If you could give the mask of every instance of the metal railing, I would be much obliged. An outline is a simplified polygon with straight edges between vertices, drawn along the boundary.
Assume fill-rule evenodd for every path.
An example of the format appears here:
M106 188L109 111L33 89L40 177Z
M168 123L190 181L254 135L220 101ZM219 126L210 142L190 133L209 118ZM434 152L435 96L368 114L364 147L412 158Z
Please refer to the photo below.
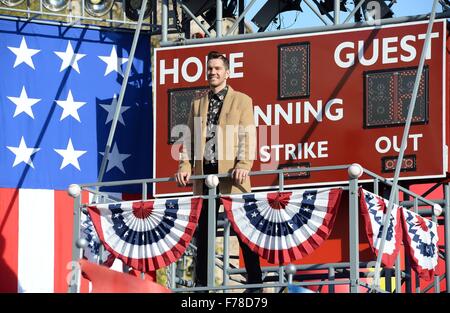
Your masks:
M292 285L297 286L329 286L329 291L333 293L335 285L348 285L351 293L359 293L361 288L365 288L369 291L387 292L363 282L360 277L369 278L374 273L370 271L372 262L361 262L359 255L359 219L358 204L359 176L364 175L364 182L368 179L373 182L373 192L379 195L379 184L391 186L393 182L361 167L361 175L355 176L349 169L352 165L331 166L251 172L249 176L268 175L278 175L278 186L277 190L282 191L289 187L284 184L284 174L299 172L330 171L348 171L349 175L348 183L340 186L343 190L347 190L349 194L348 208L349 212L348 226L349 230L349 262L334 263L269 266L262 267L263 276L266 276L263 284L250 284L230 285L230 275L245 274L245 269L230 267L229 243L230 235L230 222L225 218L223 222L217 224L223 228L223 255L216 256L216 224L215 208L216 198L227 195L218 193L215 188L209 188L209 194L200 197L208 200L209 219L208 224L208 238L207 287L192 287L193 283L176 276L176 262L170 265L169 286L174 292L221 291L226 292L233 289L264 288L275 288L280 291ZM447 252L449 247L449 220L445 217L449 214L450 194L450 186L445 184L445 199L431 201L399 185L398 190L412 199L398 203L406 208L411 208L416 212L430 216L436 222L436 217L433 208L436 203L444 204L445 228L445 247ZM85 184L80 185L81 189L94 193L97 200L109 200L115 202L120 200L110 196L97 188L130 185L140 185L142 189L142 200L148 199L147 189L149 184L174 181L173 177L163 178L145 179ZM81 202L81 195L74 198L74 206L73 261L77 261L82 255L82 249L78 243L80 235L80 211L88 205ZM401 292L402 282L412 278L410 268L401 269L400 254L395 265L395 275L396 281L395 292ZM215 281L215 269L218 264L222 271L222 284L216 285ZM304 270L327 270L326 274L318 274L300 275ZM447 289L448 293L449 272L448 267L450 260L449 254L445 252L446 269ZM440 277L436 275L433 284L426 289L433 287L435 292L439 292ZM69 288L69 292L78 292L79 285L76 278ZM191 176L191 180L205 179L207 175ZM429 210L418 210L419 206L429 206ZM216 174L220 178L228 177L228 174ZM275 279L266 275L270 273L275 273ZM303 281L294 281L299 277L303 277ZM222 262L216 263L217 256ZM421 292L417 287L415 292Z

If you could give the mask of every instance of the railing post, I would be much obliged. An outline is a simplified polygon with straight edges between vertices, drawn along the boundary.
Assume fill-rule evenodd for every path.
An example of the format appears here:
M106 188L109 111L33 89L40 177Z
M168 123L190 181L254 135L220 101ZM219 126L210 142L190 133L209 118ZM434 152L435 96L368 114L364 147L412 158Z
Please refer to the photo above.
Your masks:
M395 263L395 293L401 293L401 276L402 272L401 267L401 259L400 252L399 252L396 258ZM398 206L399 204L399 197L398 192L395 197L395 202Z
M415 277L415 291L416 293L420 293L420 279L419 275L416 272L414 273ZM413 207L414 213L418 214L418 198L414 197L413 201L414 205Z
M69 293L78 293L79 291L80 271L77 265L78 260L80 259L80 255L82 250L78 247L77 243L80 237L80 216L81 198L81 194L74 198L73 219L73 227L72 250L72 259L71 268L70 279L68 283L69 284L68 289Z
M224 221L223 242L224 240L223 255L223 286L227 286L229 282L228 269L229 271L229 245L230 229L231 225L227 218L225 217ZM227 292L226 288L225 290L224 288L224 293Z
M143 182L142 185L142 200L147 200L148 195L147 190L147 183Z
M207 248L208 246L207 269L207 287L213 287L215 282L214 267L215 269L215 252L216 230L216 187L212 187L214 188L209 188L208 195L208 243Z
M284 189L284 173L282 170L281 173L280 171L278 175L279 177L279 191L283 191Z
M396 258L395 263L395 293L401 293L401 272L402 274L401 265L400 253L399 253Z
M435 273L434 272L434 277L433 281L434 287L434 292L436 293L440 293L440 275L438 275ZM438 223L436 215L434 209L433 211L433 207L431 207L432 215L432 221L436 223L436 224ZM439 253L439 247L437 252L436 250L436 253ZM448 254L448 250L446 250L446 254ZM439 261L439 257L438 255L438 259Z
M375 178L373 182L374 194L379 195L379 179L377 178Z
M278 271L279 279L279 283L281 284L285 282L285 276L284 278L285 272L285 266L281 265L280 264ZM282 287L277 288L278 290L278 292L284 288Z
M349 187L349 238L350 260L350 293L358 293L359 289L359 243L358 232L359 228L358 223L358 178L353 178L350 174Z
M169 284L171 289L175 289L176 287L176 262L174 262L169 265Z
M332 266L330 266L328 272L328 279L330 282L334 282L335 280L335 268ZM330 283L328 286L329 293L335 293L335 285Z
M411 266L409 258L406 253L404 253L403 258L405 266L405 293L412 293L412 273ZM405 201L410 200L410 197L408 193L404 193L403 200ZM415 198L414 196L413 200L417 200L416 196ZM407 188L410 189L410 187L408 184Z

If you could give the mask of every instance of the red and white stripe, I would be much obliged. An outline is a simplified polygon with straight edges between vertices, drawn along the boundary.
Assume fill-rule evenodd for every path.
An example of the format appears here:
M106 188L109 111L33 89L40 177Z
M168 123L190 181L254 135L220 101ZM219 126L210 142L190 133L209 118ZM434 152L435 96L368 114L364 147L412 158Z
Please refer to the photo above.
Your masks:
M0 234L1 238L0 249L0 271L2 278L0 282L0 292L67 292L66 276L70 273L66 266L71 261L72 255L73 206L74 200L64 191L59 191L39 189L15 189L1 188L0 193Z
M0 292L64 293L68 291L67 278L70 272L70 266L72 259L73 227L73 213L74 199L68 195L65 190L59 191L44 189L24 189L0 188ZM82 197L83 203L87 203L89 199L89 192L83 192ZM114 193L115 198L121 198L121 193Z

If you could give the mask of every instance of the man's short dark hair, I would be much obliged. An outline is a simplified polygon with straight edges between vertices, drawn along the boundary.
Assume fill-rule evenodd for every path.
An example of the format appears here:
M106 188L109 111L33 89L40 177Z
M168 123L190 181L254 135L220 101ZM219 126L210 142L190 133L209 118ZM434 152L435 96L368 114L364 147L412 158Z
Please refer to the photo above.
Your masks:
M229 61L227 57L220 53L216 51L212 51L208 53L207 61L214 59L220 59L223 61L225 69L228 70L229 68Z

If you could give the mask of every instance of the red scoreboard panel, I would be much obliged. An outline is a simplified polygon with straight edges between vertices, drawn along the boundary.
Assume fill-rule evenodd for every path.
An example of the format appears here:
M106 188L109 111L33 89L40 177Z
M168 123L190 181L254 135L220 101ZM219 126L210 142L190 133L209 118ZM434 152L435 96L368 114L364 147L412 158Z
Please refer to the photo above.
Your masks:
M249 95L253 100L254 116L257 127L257 155L252 171L283 168L327 166L356 163L384 177L393 176L412 92L427 29L427 21L402 24L308 34L155 49L154 137L154 177L172 177L177 169L179 147L178 134L171 131L174 126L186 123L192 99L207 93L206 58L209 51L215 50L227 55L230 60L230 78L228 82L233 88ZM448 85L447 80L446 20L437 20L434 25L420 85L400 179L436 178L445 176L447 171L447 122L446 110ZM346 171L328 171L286 176L285 185L302 186L340 183L347 180ZM191 190L177 187L174 182L154 185L154 195L182 194ZM254 190L277 186L277 177L272 174L252 177Z

